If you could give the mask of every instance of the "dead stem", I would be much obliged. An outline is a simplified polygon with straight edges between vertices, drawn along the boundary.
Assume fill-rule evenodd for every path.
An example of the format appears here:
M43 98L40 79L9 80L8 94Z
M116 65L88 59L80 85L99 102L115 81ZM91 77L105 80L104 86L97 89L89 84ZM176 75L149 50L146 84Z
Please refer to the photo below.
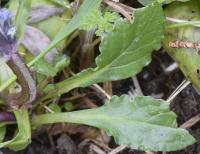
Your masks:
M131 15L135 9L130 7L124 7L126 6L121 4L122 3L106 0L104 0L104 2L115 10L115 11L120 13L127 18L129 22L132 22L132 15L131 17L130 12L126 12L128 11L125 9L129 8L129 11L130 11L131 8L132 10Z
M177 40L175 41L173 41L169 42L169 47L176 48L187 48L196 49L199 55L200 51L200 43L193 42L189 41L183 41L179 40L181 41Z
M179 94L180 94L180 92L188 86L191 82L187 80L184 80L174 91L169 97L167 100L168 103L171 103L174 98Z
M97 84L94 84L93 86L96 90L104 95L107 99L111 99L111 96L102 88Z
M181 125L180 128L182 128L186 129L190 128L196 124L200 121L200 114L199 114L195 116L190 119Z

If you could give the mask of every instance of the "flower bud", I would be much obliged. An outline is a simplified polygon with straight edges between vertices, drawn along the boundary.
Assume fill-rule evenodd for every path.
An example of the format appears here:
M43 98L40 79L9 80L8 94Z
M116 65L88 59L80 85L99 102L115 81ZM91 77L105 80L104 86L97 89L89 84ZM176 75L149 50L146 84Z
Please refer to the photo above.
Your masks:
M8 10L4 8L0 9L0 56L2 56L6 59L4 60L9 60L12 54L16 52L17 41L16 38L16 30L14 26L13 25L12 20L12 16Z

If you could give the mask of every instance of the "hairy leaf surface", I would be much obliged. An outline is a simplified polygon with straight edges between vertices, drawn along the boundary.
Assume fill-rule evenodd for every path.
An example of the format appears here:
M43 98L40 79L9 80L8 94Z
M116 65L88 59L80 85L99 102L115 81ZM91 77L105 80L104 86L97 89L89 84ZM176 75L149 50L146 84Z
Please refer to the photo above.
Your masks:
M58 89L56 92L52 92L56 95L64 93L71 89L69 88L81 87L85 87L97 83L112 80L118 80L127 78L140 72L142 68L150 63L151 59L151 54L154 50L158 50L161 45L161 41L163 37L163 25L164 19L162 7L156 3L141 9L138 9L135 14L135 19L133 24L128 23L128 22L121 19L116 22L115 28L113 31L103 38L100 47L101 54L97 57L96 61L97 67L88 69L80 73L69 79L57 84Z
M59 122L66 122L84 124L92 126L97 127L106 131L109 135L114 136L116 143L129 146L134 149L144 150L159 151L173 151L181 149L185 147L194 143L195 139L185 130L177 127L176 120L176 115L170 111L168 103L162 100L157 100L150 97L137 97L134 99L130 98L130 96L125 95L120 97L115 96L110 99L104 106L98 108L72 112L66 113L59 113L55 114L45 115L36 116L33 121L33 125L37 126L43 124Z

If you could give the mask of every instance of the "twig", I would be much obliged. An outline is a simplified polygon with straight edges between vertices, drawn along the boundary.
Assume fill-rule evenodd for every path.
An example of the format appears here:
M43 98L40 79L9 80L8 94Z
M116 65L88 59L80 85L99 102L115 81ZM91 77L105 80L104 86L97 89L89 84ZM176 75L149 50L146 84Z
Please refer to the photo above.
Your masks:
M118 146L118 147L114 149L110 152L107 154L116 154L126 149L128 147L125 145L122 145Z
M111 97L113 94L113 88L112 81L106 81L108 82L104 82L103 84L103 88Z
M101 38L100 37L96 39L89 45L89 49L88 50L92 49L93 48L98 44L101 42Z
M175 90L169 97L167 100L168 103L170 103L180 92L188 86L191 82L187 80L184 80Z
M117 2L106 0L103 1L108 4L110 6L116 11L121 13L122 14L130 21L132 20L132 16L131 18L130 16L133 12L137 10L137 9L131 7L118 2ZM170 22L177 23L177 24L170 25L166 28L174 28L184 26L191 26L200 27L200 21L191 21L179 19L174 18L170 17L166 17L166 20Z
M86 96L85 92L84 94L78 94L74 95L71 97L67 98L63 98L62 101L63 102L73 101L74 100L79 99ZM89 94L93 94L91 93L89 93ZM88 93L87 93L87 94L88 94Z
M168 28L171 28L180 27L180 23L181 25L182 26L187 26L191 25L196 27L200 27L200 21L191 21L178 19L170 17L166 17L167 20L171 22L178 23L178 24L168 26Z
M129 12L126 11L121 4L122 3L107 0L104 0L105 3L112 7L115 11L120 13L128 19L128 21L132 22L130 21L132 21L132 17Z
M44 105L43 107L49 112L52 113L56 113L48 107L49 106Z
M93 87L103 94L107 99L111 99L111 96L102 88L97 84L94 84Z
M96 139L95 141L95 139L91 141L93 142L97 145L102 149L107 152L113 150L111 148L107 146L104 142L104 139L100 138L102 139ZM107 139L107 134L106 137ZM102 131L101 130L101 132L102 132ZM104 132L104 134L105 134L105 133ZM109 136L109 138L110 138L110 137Z
M97 146L93 144L89 147L96 153L99 154L106 154L104 151Z
M199 114L195 116L190 119L180 126L182 128L186 129L190 128L200 121L200 114Z
M131 14L138 9L132 7L119 2L114 3L124 9L127 13ZM107 1L108 1L109 0L107 0Z
M141 89L140 85L136 76L133 76L132 78L136 91L136 92L138 95L139 96L143 96L144 95Z
M189 21L186 20L178 19L170 17L166 17L167 20L171 22L180 23L184 23Z
M118 147L114 149L109 153L107 154L119 154L117 153L121 152L127 148L127 146L123 145L122 145L118 146ZM145 154L155 154L153 152L147 151L146 150Z
M182 25L185 23L185 25L192 25L196 27L200 27L200 24L193 24L196 22L200 22L200 21L192 21L182 20L170 17L166 17L166 20L171 22L183 24ZM17 77L13 76L8 80L4 83L4 84L0 86L0 92L1 92L5 89L10 85L15 82L16 78ZM121 3L116 3L121 6L122 9L123 7L123 11L125 10L128 14L132 14L135 10L136 12L136 9L129 6L125 5ZM172 29L175 25L170 25ZM179 26L180 28L180 25Z

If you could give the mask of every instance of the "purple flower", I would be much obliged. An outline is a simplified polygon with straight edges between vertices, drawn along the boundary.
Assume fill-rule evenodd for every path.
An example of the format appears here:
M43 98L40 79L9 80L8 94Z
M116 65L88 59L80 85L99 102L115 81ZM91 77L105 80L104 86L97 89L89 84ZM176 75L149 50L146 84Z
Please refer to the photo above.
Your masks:
M10 13L7 9L3 8L1 9L0 10L0 55L4 57L7 61L11 56L12 54L16 52L17 41L16 40L16 31L14 26L13 25L12 21L12 17Z

